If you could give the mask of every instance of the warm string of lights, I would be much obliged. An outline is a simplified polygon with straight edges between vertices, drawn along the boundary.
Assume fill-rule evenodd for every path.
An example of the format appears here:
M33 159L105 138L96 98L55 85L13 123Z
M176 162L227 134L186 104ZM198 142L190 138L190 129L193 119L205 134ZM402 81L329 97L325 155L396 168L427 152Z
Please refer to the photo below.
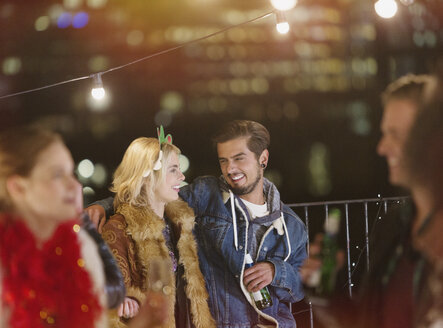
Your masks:
M0 99L3 99L33 92L69 83L87 79L92 79L92 87L91 94L94 99L99 100L103 99L106 94L103 84L102 75L115 71L140 62L177 50L192 44L200 42L204 40L238 27L263 19L273 14L277 15L277 22L276 27L278 32L284 34L289 31L289 25L281 11L275 10L241 23L229 26L210 34L204 36L161 51L138 59L123 65L111 68L107 70L89 75L67 80L37 88L1 96Z
M93 84L91 94L94 99L99 100L103 99L107 95L103 86L102 75L137 63L143 61L174 51L195 43L199 42L238 27L260 20L269 16L275 13L276 19L276 28L279 33L284 34L289 33L290 26L285 16L284 12L294 8L297 4L298 0L270 0L275 10L249 20L238 24L229 26L225 28L197 39L192 40L179 45L138 59L123 65L100 72L89 75L76 78L36 88L10 94L0 96L0 100L49 88L86 79L93 79ZM396 13L398 8L396 0L377 0L374 5L376 13L383 18L392 18ZM411 5L416 0L398 0L403 4L407 6Z

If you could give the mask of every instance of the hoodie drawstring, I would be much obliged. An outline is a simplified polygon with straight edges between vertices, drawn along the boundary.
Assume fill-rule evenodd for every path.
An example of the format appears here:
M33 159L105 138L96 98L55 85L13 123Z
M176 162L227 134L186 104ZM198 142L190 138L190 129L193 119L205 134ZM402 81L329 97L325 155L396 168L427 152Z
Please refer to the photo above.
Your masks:
M285 221L283 216L283 212L281 212L281 216L280 219L283 225L285 231L287 243L288 245L288 254L284 260L286 262L290 256L291 252L291 244L290 242L289 235Z
M231 190L229 190L231 202L231 208L233 223L234 237L234 241L235 249L238 250L238 244L237 225L237 221L235 209L235 199L234 195Z

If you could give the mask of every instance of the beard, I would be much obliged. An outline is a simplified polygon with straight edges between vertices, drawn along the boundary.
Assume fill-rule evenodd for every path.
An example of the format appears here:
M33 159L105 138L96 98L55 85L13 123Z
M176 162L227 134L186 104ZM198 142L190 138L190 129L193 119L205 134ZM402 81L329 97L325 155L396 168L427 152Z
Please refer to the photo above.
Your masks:
M261 174L260 167L257 167L257 178L251 183L247 185L240 187L236 187L230 186L232 191L234 194L239 196L248 194L255 190L255 189L262 178Z

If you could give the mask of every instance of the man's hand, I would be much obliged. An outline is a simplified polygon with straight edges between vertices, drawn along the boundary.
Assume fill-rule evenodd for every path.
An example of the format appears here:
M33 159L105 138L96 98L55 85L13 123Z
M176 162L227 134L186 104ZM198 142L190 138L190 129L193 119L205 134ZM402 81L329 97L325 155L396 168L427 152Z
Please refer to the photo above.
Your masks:
M249 292L256 292L260 290L271 283L274 277L275 271L274 265L270 262L260 262L255 264L250 268L249 268L244 271L244 275L243 282Z
M310 287L315 287L320 283L319 278L320 280L320 270L322 265L321 254L323 238L323 234L318 233L310 244L309 247L309 257L305 259L304 263L300 268L300 275L302 282L306 285Z
M301 279L304 284L309 287L317 287L320 283L320 272L323 262L321 258L323 238L325 236L321 233L315 234L314 240L310 243L309 248L309 256L304 262L299 271ZM336 271L338 271L343 267L345 260L345 255L343 250L339 249L336 255Z
M91 205L85 209L85 212L89 215L90 219L94 224L100 234L102 231L103 225L104 225L106 221L105 216L106 216L105 211L103 207L99 205Z

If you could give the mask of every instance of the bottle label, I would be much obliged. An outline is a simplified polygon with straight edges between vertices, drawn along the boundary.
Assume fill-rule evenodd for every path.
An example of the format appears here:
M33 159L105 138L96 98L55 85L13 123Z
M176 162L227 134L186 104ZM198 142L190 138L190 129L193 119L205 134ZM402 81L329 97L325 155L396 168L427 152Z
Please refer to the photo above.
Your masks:
M255 301L260 301L264 298L263 297L261 293L261 291L257 291L259 292L253 292L251 293Z

